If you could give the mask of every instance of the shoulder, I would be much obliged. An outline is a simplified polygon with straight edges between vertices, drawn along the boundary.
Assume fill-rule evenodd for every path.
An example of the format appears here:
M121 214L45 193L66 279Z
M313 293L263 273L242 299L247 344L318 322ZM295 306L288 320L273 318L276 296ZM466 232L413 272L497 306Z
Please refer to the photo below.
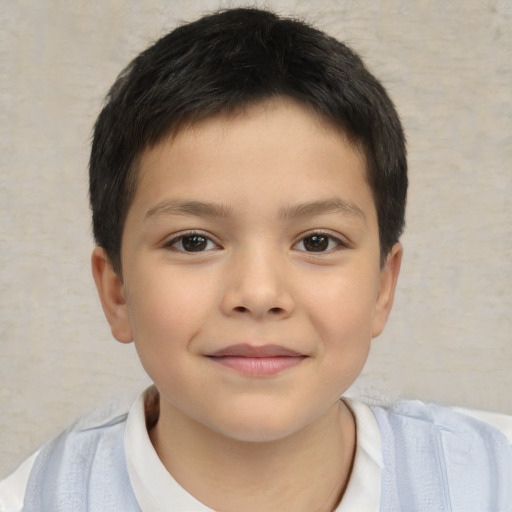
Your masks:
M460 456L467 459L487 456L492 457L503 454L512 466L512 417L499 414L446 407L434 404L428 404L416 400L412 401L401 401L390 407L372 407L380 428L383 441L397 445L397 449L404 449L410 444L418 448L424 438L428 444L439 439L438 449L445 452L455 449L460 450Z
M116 426L121 427L126 417L125 406L112 402L79 419L64 431L44 445L27 459L12 473L0 482L0 512L17 512L23 509L28 484L35 471L43 471L43 466L47 465L50 460L57 465L61 462L61 458L66 451L62 447L73 447L89 443L93 438L102 439L105 435L109 435Z
M491 426L501 432L507 440L510 445L512 445L512 416L499 413L464 408L454 407L453 410L467 417L469 417Z
M429 404L416 400L400 401L389 407L371 407L382 430L391 428L399 434L403 431L410 432L416 429L431 432L450 432L462 435L474 435L478 437L490 437L502 444L512 445L512 416L496 413L452 407L447 407L434 404Z
M438 510L448 510L453 506L464 511L469 506L475 506L479 510L501 510L504 504L512 507L512 448L507 436L512 425L512 418L502 415L475 414L469 415L460 410L416 401L402 401L389 408L373 407L381 434L384 466L385 500L390 505L390 509L405 501L406 509L425 510L421 506L422 500L427 500L430 505L435 504ZM488 419L496 425L490 424L482 419Z
M4 479L0 481L0 512L17 512L22 511L25 492L30 473L39 452L39 450L29 457L12 473Z

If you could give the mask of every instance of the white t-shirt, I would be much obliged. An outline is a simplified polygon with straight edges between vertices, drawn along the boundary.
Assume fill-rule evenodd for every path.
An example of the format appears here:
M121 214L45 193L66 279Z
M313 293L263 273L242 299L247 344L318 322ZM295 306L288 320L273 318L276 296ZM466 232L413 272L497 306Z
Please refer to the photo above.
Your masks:
M124 442L128 471L134 493L142 512L167 512L171 502L174 510L186 510L190 512L213 512L198 501L177 483L163 465L152 445L146 427L144 400L148 389L137 398L127 416ZM356 418L357 442L354 463L350 479L342 500L335 512L378 512L380 507L382 458L380 430L374 415L368 406L356 400L345 400ZM0 512L21 512L28 478L38 452L30 457L13 473L0 483ZM458 411L490 424L502 431L512 445L512 416L462 409Z

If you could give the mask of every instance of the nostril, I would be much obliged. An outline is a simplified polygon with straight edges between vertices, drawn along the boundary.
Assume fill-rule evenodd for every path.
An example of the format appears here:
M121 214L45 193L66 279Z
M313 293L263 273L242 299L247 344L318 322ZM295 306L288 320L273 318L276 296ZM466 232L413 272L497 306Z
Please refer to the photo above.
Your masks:
M282 308L278 307L273 307L268 310L269 313L275 314L279 314L283 312L284 311ZM249 308L243 306L239 306L234 308L234 311L238 312L243 313L250 311Z

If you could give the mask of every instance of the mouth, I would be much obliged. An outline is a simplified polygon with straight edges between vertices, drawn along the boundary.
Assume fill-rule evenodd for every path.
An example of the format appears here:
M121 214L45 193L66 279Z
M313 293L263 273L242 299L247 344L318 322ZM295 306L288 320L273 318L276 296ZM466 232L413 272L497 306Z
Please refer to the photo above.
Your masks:
M240 344L227 347L206 356L214 362L248 376L268 376L275 375L294 367L300 364L307 356L290 349L276 345L271 345L255 346L244 344Z

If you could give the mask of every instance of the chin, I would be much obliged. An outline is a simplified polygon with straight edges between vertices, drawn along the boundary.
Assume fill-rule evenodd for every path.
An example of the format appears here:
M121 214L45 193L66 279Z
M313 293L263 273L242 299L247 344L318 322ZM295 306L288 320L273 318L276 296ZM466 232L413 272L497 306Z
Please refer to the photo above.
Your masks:
M300 419L294 418L288 418L267 412L260 415L253 414L237 418L233 416L228 421L221 424L211 425L214 430L225 437L237 441L251 443L268 443L278 441L287 438L300 430L305 426Z
M292 429L281 429L283 430L260 427L251 426L251 428L243 428L235 430L231 430L220 432L225 436L233 440L246 443L270 443L279 441L286 438L296 432Z

